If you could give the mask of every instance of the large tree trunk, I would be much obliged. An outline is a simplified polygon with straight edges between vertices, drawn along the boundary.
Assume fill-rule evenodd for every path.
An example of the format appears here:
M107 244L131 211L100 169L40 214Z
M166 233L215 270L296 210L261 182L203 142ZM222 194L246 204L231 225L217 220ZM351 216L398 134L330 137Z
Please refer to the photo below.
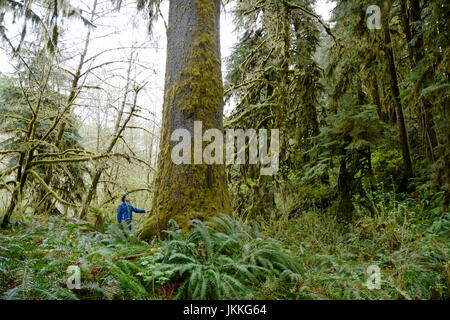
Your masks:
M221 212L230 213L230 205L224 164L185 164L175 165L171 159L171 148L178 143L170 140L173 130L184 128L194 136L194 121L202 121L203 131L212 128L223 129L223 92L220 53L220 0L171 0L169 10L169 26L167 30L167 55L162 129L158 160L158 170L155 181L152 215L138 231L141 238L149 238L156 235L156 216L158 216L161 229L165 229L169 220L174 219L185 232L190 229L192 219L206 219Z

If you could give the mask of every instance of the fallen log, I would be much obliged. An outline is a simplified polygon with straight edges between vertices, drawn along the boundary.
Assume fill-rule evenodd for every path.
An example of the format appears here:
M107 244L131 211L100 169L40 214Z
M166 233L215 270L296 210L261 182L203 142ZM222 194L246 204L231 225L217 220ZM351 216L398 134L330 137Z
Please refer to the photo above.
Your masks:
M123 257L119 257L119 259L130 260L135 259L149 254L151 254L146 252L146 253L135 254L133 255Z

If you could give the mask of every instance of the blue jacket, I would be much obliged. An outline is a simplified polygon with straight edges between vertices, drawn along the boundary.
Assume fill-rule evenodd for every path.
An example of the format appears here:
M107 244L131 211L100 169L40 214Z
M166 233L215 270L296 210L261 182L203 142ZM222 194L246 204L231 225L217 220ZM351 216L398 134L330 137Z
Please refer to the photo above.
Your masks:
M139 209L138 209L130 205L126 206L128 205L124 202L121 202L123 203L119 205L117 213L117 219L120 224L122 221L123 220L128 221L126 222L132 221L132 212L143 213L147 212L145 211L147 210Z

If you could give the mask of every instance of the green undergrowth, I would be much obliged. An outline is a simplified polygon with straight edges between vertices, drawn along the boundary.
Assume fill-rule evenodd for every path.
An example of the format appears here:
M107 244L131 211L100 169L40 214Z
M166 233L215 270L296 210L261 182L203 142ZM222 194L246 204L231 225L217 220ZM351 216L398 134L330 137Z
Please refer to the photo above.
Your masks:
M272 219L262 225L265 233L277 239L284 239L284 243L296 256L302 262L305 273L299 289L296 293L295 299L448 299L450 282L449 240L450 232L450 214L437 205L426 208L428 204L416 203L409 198L402 201L378 202L379 214L372 217L362 211L349 226L341 226L329 215L312 212L305 212L295 219ZM369 266L374 266L380 270L380 288L369 289L367 283L374 283Z
M126 237L119 227L112 225L104 232L97 230L90 224L79 220L48 217L23 218L12 227L0 233L0 294L3 299L190 299L266 298L260 295L260 286L268 281L277 283L281 286L295 287L301 277L301 263L278 241L265 237L256 225L248 226L241 221L224 215L209 222L194 221L194 231L182 235L175 221L171 220L168 240L145 242L133 236ZM67 271L69 266L78 266L80 271L80 288L69 289L67 283L71 275Z
M0 230L0 296L4 299L449 299L450 270L448 240L449 232L449 214L423 203L416 203L407 199L400 202L375 199L379 210L378 215L372 217L362 212L351 225L344 228L326 213L304 212L291 219L285 217L247 224L240 219L223 215L208 222L194 221L194 231L182 235L175 221L170 221L167 240L146 242L131 235L127 239L118 225L110 225L103 229L97 229L87 222L59 217L21 217L8 229ZM80 288L68 289L67 281L71 275L65 271L74 264L80 268ZM380 288L369 289L368 284L371 276L367 271L370 265L380 269Z
M67 219L59 217L39 217L35 216L31 218L23 218L15 222L13 226L5 230L0 230L0 295L4 299L110 299L133 298L126 286L122 285L109 266L112 261L118 260L122 256L139 253L149 249L150 245L140 241L133 237L126 239L124 233L118 226L112 225L104 232L99 232L89 223L74 219ZM80 288L69 290L67 282L71 274L67 272L68 266L78 266L80 271Z

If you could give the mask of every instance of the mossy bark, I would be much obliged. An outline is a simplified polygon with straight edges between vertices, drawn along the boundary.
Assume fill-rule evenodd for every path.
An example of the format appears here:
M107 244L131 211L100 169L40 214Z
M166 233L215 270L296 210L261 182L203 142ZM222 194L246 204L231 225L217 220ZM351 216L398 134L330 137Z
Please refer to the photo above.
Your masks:
M382 13L382 26L384 30L384 40L385 52L387 57L390 77L390 86L392 95L399 134L399 139L404 165L404 176L402 184L399 188L399 190L406 188L409 179L414 177L412 159L411 160L410 150L408 142L408 136L403 113L403 108L400 99L400 93L397 75L397 68L395 62L390 32L388 15L390 7L386 1L384 10Z
M187 129L194 138L194 121L201 121L203 131L213 128L223 130L223 91L221 70L219 29L220 25L220 0L170 0L169 23L167 34L168 39L162 128L157 173L154 186L154 195L152 215L137 232L141 238L150 238L156 235L156 215L162 231L167 227L167 222L173 218L185 232L190 229L192 219L204 220L219 213L230 213L230 205L224 164L174 164L171 159L171 150L178 142L171 141L171 135L175 129ZM202 150L206 147L203 142Z

